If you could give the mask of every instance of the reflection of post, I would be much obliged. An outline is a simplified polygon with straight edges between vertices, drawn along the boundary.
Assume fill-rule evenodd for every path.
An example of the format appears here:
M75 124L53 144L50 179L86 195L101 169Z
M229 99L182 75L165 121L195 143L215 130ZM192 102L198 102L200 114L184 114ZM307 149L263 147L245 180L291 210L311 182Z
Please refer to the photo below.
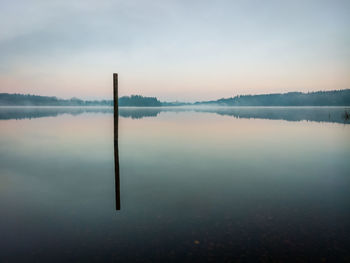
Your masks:
M114 103L114 153L115 173L115 185L116 205L116 210L120 210L120 185L119 166L119 162L118 141L118 74L114 72L113 77L113 83Z

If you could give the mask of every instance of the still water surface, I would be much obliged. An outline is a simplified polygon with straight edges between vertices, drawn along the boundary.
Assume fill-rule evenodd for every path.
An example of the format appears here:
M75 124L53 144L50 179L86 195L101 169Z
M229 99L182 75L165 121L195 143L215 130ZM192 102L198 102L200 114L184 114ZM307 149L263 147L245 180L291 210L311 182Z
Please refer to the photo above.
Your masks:
M88 261L147 262L204 262L208 261L221 262L237 260L241 262L264 261L350 261L349 245L350 199L350 125L343 115L345 108L220 108L120 109L119 127L120 188L121 210L115 211L115 193L113 149L113 113L111 108L0 108L0 262L84 262Z

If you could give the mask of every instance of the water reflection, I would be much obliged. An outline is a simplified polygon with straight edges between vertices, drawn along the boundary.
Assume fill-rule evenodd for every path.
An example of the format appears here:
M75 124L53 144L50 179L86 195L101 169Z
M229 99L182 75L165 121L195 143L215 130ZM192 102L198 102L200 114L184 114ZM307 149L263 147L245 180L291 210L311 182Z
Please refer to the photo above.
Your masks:
M350 120L346 117L346 113L350 113L350 107L160 107L154 108L150 107L146 108L126 107L119 107L119 116L124 118L139 119L147 117L157 117L160 113L173 112L179 113L184 112L200 112L217 114L223 116L230 116L236 118L246 118L278 120L295 121L306 121L325 122L349 124ZM104 107L102 108L96 107L26 107L22 108L18 107L0 107L0 120L15 119L27 119L45 117L54 117L64 114L77 115L85 113L98 113L113 114L113 107Z
M348 260L350 182L348 174L350 150L349 133L350 125L336 125L331 123L271 121L267 119L247 119L241 110L239 117L215 110L211 113L204 113L191 109L171 109L156 113L157 118L134 119L120 115L117 141L120 152L113 152L113 109L109 108L110 113L97 114L93 112L74 116L69 113L58 117L0 121L0 204L1 262L207 262L209 258L214 262L287 262L292 261L308 262L319 261L340 262ZM120 183L114 162L120 160ZM283 114L277 111L269 113L269 119ZM122 194L122 209L116 213L120 198Z
M118 110L117 110L115 111L114 112L114 157L114 161L115 181L115 196L116 210L120 210L120 176L119 157L118 137L118 130L119 126L118 123ZM118 107L114 108L117 109L117 108Z
M138 119L144 118L147 117L156 117L163 111L167 111L167 109L159 108L161 107L155 108L131 108L133 107L128 108L124 107L120 107L119 110L119 116L127 118Z
M54 117L65 114L73 115L77 115L85 113L113 113L113 107L0 107L0 120L19 119L17 120L24 119L28 119L46 117Z
M217 114L230 116L238 118L250 118L265 119L278 120L297 121L301 121L305 120L307 121L326 122L349 123L349 120L345 118L344 114L346 110L348 111L350 110L345 108L323 107L254 107L256 108L250 107L251 108L241 107L242 108L237 107L233 108L225 107L223 108L210 109L198 110L200 111L216 113Z

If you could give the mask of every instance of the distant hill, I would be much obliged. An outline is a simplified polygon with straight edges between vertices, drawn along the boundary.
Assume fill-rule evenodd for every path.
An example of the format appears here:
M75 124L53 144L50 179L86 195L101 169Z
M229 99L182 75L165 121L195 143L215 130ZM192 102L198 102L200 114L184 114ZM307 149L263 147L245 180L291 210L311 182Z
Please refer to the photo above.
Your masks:
M161 102L155 97L144 97L140 95L123 96L118 99L120 107L149 107L172 106L197 105L220 106L350 106L350 89L345 90L321 91L308 93L294 92L280 94L246 95L242 95L230 98L224 98L217 100L197 102L193 103L173 102ZM66 100L53 97L30 95L16 94L0 93L0 106L113 106L113 100L98 100L91 101L74 98Z
M4 93L0 93L0 106L113 106L113 100L103 100L99 101L95 100L91 101L85 101L80 99L74 98L66 100L64 99L60 99L56 97L40 96L34 95L12 94Z
M162 106L162 103L155 97L145 97L138 95L134 95L130 96L125 96L118 99L118 105L122 107L125 106L130 106L149 107L157 107Z
M87 100L83 100L75 98L69 99L67 100L54 97L31 95L16 94L0 93L0 106L113 106L113 100L93 100L91 101ZM157 98L153 97L145 97L138 95L133 95L131 96L125 96L118 99L119 103L119 106L128 106L151 107L158 107L163 105Z
M230 98L225 98L217 100L211 101L197 102L193 105L207 105L230 106L350 106L350 89L345 90L325 91L312 92L310 93L293 92L281 94L275 93L277 94L250 95L243 95Z

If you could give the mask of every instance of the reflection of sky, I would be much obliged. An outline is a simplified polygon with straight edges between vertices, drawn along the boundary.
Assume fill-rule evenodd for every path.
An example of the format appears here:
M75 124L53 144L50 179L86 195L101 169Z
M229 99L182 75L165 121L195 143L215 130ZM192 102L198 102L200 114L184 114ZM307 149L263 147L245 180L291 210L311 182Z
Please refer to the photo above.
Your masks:
M111 72L120 72L121 95L136 93L155 96L169 100L181 99L188 100L227 97L235 94L333 89L349 88L349 45L349 1L342 0L280 1L225 1L141 1L27 1L2 1L0 13L0 82L1 92L19 92L68 97L102 98L111 97Z
M182 113L169 112L160 114L157 118L147 118L135 121L131 119L120 119L120 134L121 138L126 137L135 145L147 144L152 140L154 147L158 146L164 149L163 142L176 148L185 148L190 149L193 145L197 147L207 147L218 152L227 150L235 153L240 156L245 150L252 154L252 147L259 149L260 153L266 153L275 149L284 150L288 149L290 154L296 149L300 150L303 149L306 156L308 151L314 152L316 148L333 149L346 149L350 146L346 136L350 128L348 125L336 124L301 122L287 122L278 120L244 119L236 119L229 116L220 116L208 113L200 113L188 112ZM211 152L208 152L208 155L217 156ZM271 144L271 148L265 147ZM298 141L297 145L295 142L296 138ZM313 133L318 135L313 137Z
M39 158L46 158L46 152L48 151L52 154L51 158L59 160L63 155L66 158L75 158L84 152L89 152L91 160L102 159L106 158L106 153L102 155L95 153L96 148L92 148L91 144L105 146L104 149L109 149L113 151L111 143L113 139L112 128L113 130L113 119L112 115L100 114L94 115L81 115L78 123L74 116L65 115L61 115L60 118L52 117L35 119L35 121L28 119L19 121L15 120L2 121L0 139L3 150L10 155L14 154L27 156L29 154ZM92 143L87 145L87 141ZM111 147L106 147L108 144Z

